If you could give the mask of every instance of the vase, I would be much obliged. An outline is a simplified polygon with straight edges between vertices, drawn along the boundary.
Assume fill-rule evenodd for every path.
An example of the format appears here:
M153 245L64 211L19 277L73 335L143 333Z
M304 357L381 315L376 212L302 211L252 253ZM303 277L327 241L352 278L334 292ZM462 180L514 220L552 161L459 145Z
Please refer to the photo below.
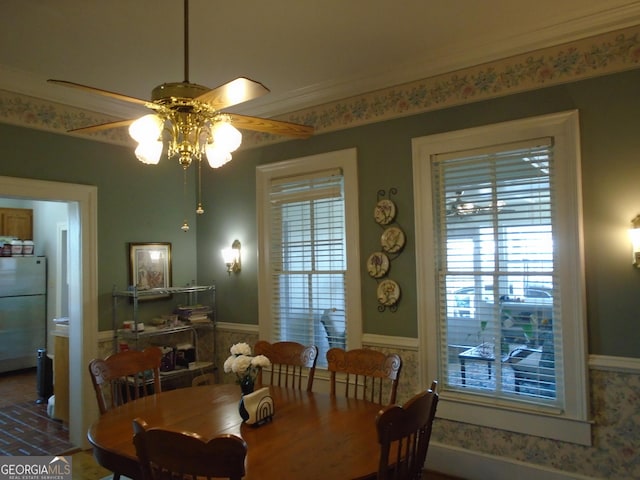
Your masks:
M243 423L247 421L249 418L249 413L246 409L244 403L244 399L242 396L239 405L239 414L242 419Z
M254 379L249 376L246 376L241 379L239 383L243 395L246 395L254 392Z
M244 396L254 392L254 380L249 376L242 378L239 382L242 394L239 405L239 413L244 423L249 419L249 414L245 407L244 402Z

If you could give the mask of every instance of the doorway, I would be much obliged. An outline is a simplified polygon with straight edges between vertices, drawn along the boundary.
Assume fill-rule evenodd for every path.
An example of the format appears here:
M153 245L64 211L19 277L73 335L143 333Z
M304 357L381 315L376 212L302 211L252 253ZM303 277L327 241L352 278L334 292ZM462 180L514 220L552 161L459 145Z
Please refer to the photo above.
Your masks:
M97 284L97 187L91 186L9 177L0 177L0 196L19 199L27 199L66 202L68 211L68 225L66 238L68 255L67 262L69 334L69 353L70 411L76 412L69 421L69 439L74 445L85 449L89 447L86 437L86 433L90 424L98 415L97 408L90 381L85 371L90 359L97 355L97 331L98 327Z

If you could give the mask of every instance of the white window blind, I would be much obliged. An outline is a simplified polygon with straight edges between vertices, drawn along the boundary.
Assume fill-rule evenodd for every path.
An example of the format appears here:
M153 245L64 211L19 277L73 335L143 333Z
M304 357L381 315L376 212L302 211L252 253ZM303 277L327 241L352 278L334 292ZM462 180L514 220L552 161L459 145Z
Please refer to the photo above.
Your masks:
M269 274L272 285L271 311L272 341L295 341L300 343L344 347L346 342L345 302L346 244L344 182L341 168L336 168L302 175L271 179L269 187L270 217L270 254ZM323 352L318 359L321 364L324 357Z
M467 392L561 409L563 401L561 308L554 253L554 165L552 138L537 138L524 141L432 156L432 180L436 242L436 268L438 297L440 376L450 390Z

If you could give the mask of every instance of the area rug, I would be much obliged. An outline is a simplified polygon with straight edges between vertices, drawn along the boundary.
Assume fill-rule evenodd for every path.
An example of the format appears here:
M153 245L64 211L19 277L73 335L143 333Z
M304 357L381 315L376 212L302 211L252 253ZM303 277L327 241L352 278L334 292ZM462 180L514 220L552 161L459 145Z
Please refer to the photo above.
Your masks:
M74 450L74 446L69 441L69 434L67 426L62 422L48 417L45 404L37 404L33 402L22 403L0 408L0 455L7 456L22 456L61 455Z

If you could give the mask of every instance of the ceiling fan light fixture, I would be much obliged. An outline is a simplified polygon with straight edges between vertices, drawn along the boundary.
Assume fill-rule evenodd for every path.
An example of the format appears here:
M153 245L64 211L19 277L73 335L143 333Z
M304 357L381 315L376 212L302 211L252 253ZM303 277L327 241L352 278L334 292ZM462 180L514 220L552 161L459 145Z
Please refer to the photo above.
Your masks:
M192 163L197 163L198 201L196 213L200 214L204 212L201 201L202 182L201 169L205 154L211 168L218 168L232 160L231 153L239 148L242 142L242 134L232 123L243 129L302 138L306 138L313 134L313 127L282 121L223 112L228 107L255 99L269 92L268 88L256 81L245 77L240 77L213 88L189 82L189 29L188 0L184 0L184 81L164 83L153 89L150 102L110 91L62 80L49 79L48 81L60 85L93 92L146 107L154 111L133 121L118 121L78 128L70 130L87 132L120 127L129 124L129 134L138 144L134 154L144 164L158 164L166 142L166 153L169 158L178 157L178 162L183 170L183 195L186 199L187 181L187 170ZM184 232L190 230L186 219L181 227Z
M160 140L153 141L148 141L139 143L135 151L136 158L143 163L151 165L155 165L159 163L163 148L163 142Z
M156 114L148 114L141 117L132 123L129 128L129 135L139 143L148 143L158 141L161 135L164 125L164 120Z

